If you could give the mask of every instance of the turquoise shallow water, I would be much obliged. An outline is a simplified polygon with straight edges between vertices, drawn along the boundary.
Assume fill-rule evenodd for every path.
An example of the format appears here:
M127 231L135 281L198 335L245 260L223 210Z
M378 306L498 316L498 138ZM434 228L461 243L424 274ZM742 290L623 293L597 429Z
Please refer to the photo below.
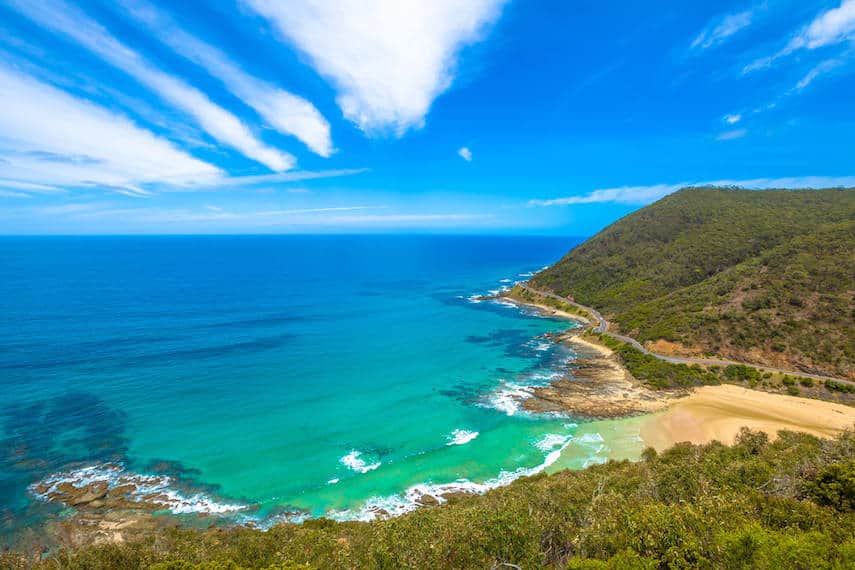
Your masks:
M323 514L343 518L368 518L375 508L404 513L430 485L479 491L556 464L580 467L609 453L598 434L571 418L524 415L516 409L513 394L525 394L524 387L546 383L575 358L569 349L537 337L569 326L512 306L472 300L471 296L508 286L560 257L579 240L554 238L333 236L280 237L0 238L0 387L3 391L0 473L0 503L8 529L41 514L42 506L27 486L84 467L92 477L109 477L105 464L118 464L128 473L169 475L158 482L176 496L176 512L224 511L222 516L265 520Z

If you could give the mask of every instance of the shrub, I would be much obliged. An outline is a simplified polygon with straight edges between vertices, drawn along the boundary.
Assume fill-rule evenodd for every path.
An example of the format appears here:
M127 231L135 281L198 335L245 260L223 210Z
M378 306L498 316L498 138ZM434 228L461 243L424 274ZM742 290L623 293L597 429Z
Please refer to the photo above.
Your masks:
M826 380L825 385L826 389L830 391L834 391L844 393L855 393L855 388L852 384L834 381L835 380Z
M806 485L808 495L815 501L820 504L832 507L839 511L855 511L855 461L849 461L844 463L838 463L829 465L820 472L816 479Z

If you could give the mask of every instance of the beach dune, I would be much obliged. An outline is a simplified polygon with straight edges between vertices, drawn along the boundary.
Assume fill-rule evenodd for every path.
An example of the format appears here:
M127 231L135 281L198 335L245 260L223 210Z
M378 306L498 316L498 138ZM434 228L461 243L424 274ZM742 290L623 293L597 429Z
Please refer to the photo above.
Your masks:
M690 395L677 401L667 409L649 417L640 427L640 436L646 445L661 451L679 442L702 444L716 440L726 444L732 444L741 428L746 427L764 432L775 438L779 430L788 430L806 432L819 437L831 437L855 426L855 408L834 403L804 398L774 394L728 385L700 387Z

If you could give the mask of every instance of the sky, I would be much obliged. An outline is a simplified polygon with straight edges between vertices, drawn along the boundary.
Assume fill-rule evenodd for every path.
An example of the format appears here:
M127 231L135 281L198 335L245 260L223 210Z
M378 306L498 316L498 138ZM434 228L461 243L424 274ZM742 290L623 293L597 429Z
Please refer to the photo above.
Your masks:
M686 185L735 185L750 188L855 186L855 0L675 1L620 2L543 0L239 0L171 2L153 0L0 0L0 234L401 233L489 233L590 235L624 215Z

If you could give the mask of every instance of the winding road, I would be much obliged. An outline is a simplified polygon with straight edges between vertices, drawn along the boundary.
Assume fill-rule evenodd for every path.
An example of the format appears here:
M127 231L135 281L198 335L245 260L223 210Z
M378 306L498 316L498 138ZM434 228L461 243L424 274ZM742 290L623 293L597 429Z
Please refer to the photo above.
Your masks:
M855 382L843 379L797 371L781 369L752 363L717 359L676 357L653 353L633 338L608 331L608 321L595 309L578 303L553 293L532 288L526 283L517 283L521 288L533 294L555 299L563 303L571 305L588 313L596 319L597 323L592 329L593 332L606 335L610 337L629 344L644 353L663 361L679 364L695 364L707 366L716 365L720 366L737 365L743 365L750 366L759 370L809 378L817 380L830 380L855 386Z

